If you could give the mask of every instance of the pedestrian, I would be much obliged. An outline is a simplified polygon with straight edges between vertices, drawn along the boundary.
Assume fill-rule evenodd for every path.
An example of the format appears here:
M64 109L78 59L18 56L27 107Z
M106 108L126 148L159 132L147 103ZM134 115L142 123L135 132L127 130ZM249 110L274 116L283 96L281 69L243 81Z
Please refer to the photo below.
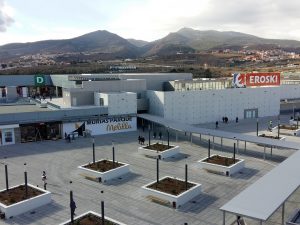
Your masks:
M70 203L71 214L73 215L77 215L75 213L75 211L77 207L75 201L72 199Z
M216 121L215 125L216 123L216 129L218 129L218 121Z
M161 141L162 137L162 132L160 130L159 134L159 138Z
M141 144L144 145L145 138L142 136L141 139Z
M236 117L236 123L238 123L238 117Z
M156 139L156 132L153 133L153 138Z
M45 191L46 189L47 184L46 179L47 181L46 172L44 171L42 171L42 178L44 189Z
M138 136L138 141L140 145L141 143L141 136Z
M66 141L67 139L67 133L65 131L64 135Z
M42 180L45 181L47 179L46 174L46 172L44 171L42 171Z
M222 121L224 124L225 120L225 117L222 117Z

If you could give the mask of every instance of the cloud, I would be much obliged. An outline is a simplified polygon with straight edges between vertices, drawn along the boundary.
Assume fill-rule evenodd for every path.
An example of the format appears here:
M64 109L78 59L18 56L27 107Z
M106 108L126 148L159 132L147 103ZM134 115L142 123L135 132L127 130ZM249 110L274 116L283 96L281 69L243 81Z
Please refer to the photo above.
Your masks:
M290 0L225 0L194 0L176 1L166 0L162 1L154 0L146 0L141 4L135 4L130 6L113 21L110 25L111 30L123 36L149 40L162 37L170 32L176 31L183 27L189 27L201 30L208 30L213 29L223 31L230 30L247 33L268 38L277 38L296 39L300 40L300 19L299 15L300 1Z
M0 0L0 32L5 32L8 26L10 26L14 21L11 14L12 14L12 9L8 6L5 4L4 0Z

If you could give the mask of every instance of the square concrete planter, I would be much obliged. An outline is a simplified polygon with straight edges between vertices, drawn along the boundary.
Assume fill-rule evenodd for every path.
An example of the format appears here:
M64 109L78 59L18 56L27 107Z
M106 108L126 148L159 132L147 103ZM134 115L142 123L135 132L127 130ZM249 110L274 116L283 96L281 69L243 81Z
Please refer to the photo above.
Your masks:
M91 169L86 168L84 167L88 165L93 163L91 162L88 164L82 165L78 167L79 170L82 175L99 179L99 181L104 182L105 182L112 179L117 178L125 174L130 172L130 165L125 163L120 162L116 162L123 165L110 170L109 170L105 172L101 172ZM106 159L101 159L97 161L95 163L103 161ZM113 161L111 160L106 160L111 162Z
M76 224L76 220L86 216L87 215L91 214L100 218L101 218L101 215L93 211L89 211L85 213L78 216L74 218L74 224ZM106 222L107 220L111 222L115 225L126 225L126 224L113 219L106 216L105 217ZM71 220L69 220L65 222L58 225L66 225L70 224Z
M138 152L141 154L152 157L163 159L174 156L180 152L180 147L178 146L172 146L170 145L171 148L163 151L158 151L145 148L148 146L143 146L138 148Z
M2 203L0 203L0 211L4 213L5 213L5 218L7 219L13 216L16 216L32 210L44 205L51 203L51 193L48 191L37 187L30 184L27 185L31 187L31 188L36 189L43 193L43 194L34 197L9 205L5 205ZM10 189L20 186L21 185L16 185L18 186L11 187ZM6 191L6 189L0 191L1 192Z
M232 166L225 166L217 164L207 162L205 161L209 158L207 157L203 159L198 161L198 164L201 166L199 167L208 171L214 172L226 175L227 176L229 176L233 174L238 172L244 168L245 164L245 163L244 159L235 158L237 159L236 163L231 165ZM220 156L222 157L231 159L233 159L225 156ZM218 155L211 155L211 157L216 156Z
M291 130L291 129L280 128L280 134L290 135L299 136L300 134L300 129L295 129ZM276 132L274 133L278 132L278 126L277 126L273 128L272 127L272 131Z
M156 183L156 181L155 181L142 186L142 194L147 197L158 202L162 202L165 204L173 206L174 208L178 208L200 194L201 194L201 184L196 183L188 181L189 184L194 184L194 186L178 195L175 195L167 193L150 188L148 187L151 185ZM162 178L161 177L160 181L166 178L176 179L177 180L185 182L184 181L184 180L176 178L166 176Z

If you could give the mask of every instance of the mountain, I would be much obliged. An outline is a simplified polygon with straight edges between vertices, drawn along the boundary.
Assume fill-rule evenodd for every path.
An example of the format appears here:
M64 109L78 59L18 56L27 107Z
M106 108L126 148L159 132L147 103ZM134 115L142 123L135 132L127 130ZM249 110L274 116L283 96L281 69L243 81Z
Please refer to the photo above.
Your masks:
M276 45L282 48L290 47L295 48L300 47L300 41L291 40L269 39L262 38L252 35L238 32L230 31L224 31L224 32L212 30L204 31L195 30L190 28L183 28L176 32L189 39L188 45L198 50L207 50L213 48L221 48L233 46L240 46L242 47L260 45L260 46L267 45Z
M237 50L245 48L257 49L284 48L288 49L289 48L295 49L300 47L300 41L290 40L268 39L261 38L256 36L237 32L229 31L222 32L213 30L202 31L196 30L189 28L183 28L178 31L170 34L163 38L146 45L149 49L145 54L147 55L160 54L161 50L167 46L172 46L189 49L193 49L199 51L205 50L220 49L231 48Z
M148 44L149 42L141 40L131 39L127 39L128 42L136 46L137 47L142 47Z
M300 41L291 40L267 39L248 34L231 31L224 31L224 32L212 30L202 31L189 28L183 28L175 32L173 32L158 40L151 42L146 42L141 40L129 39L127 40L117 35L104 30L95 31L75 38L60 40L49 40L27 43L14 43L0 46L0 59L5 60L18 58L22 56L29 56L38 54L51 55L57 59L66 60L70 59L74 60L83 59L100 60L98 59L132 58L150 56L156 55L161 56L185 53L192 53L197 51L225 49L227 48L237 50L248 48L249 49L255 49L264 50L278 48L290 51L300 52Z
M62 40L50 40L27 43L14 43L0 46L0 58L10 58L18 56L30 55L39 54L53 54L78 53L98 54L117 55L122 58L127 57L136 57L139 53L139 48L129 42L125 39L117 35L104 30L100 30L98 31L92 32L75 38Z

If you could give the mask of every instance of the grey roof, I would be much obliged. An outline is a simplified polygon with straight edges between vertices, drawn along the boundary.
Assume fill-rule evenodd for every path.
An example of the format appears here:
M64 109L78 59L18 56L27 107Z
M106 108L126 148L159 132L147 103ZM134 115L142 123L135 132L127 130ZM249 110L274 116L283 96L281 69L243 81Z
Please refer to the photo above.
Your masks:
M300 185L300 152L298 151L291 156L268 173L246 189L220 208L221 210L265 221L275 212Z
M0 75L0 86L35 86L35 83L34 79L35 75ZM52 83L49 75L44 75L45 81L45 85L52 85Z
M208 135L217 137L221 137L229 139L244 141L268 146L275 146L281 148L293 149L297 149L299 148L299 144L294 142L280 141L280 140L273 139L254 136L243 134L224 131L197 127L190 125L170 120L168 120L162 117L148 114L138 114L138 117L142 118L158 123L176 130L178 130L195 133L200 134Z

